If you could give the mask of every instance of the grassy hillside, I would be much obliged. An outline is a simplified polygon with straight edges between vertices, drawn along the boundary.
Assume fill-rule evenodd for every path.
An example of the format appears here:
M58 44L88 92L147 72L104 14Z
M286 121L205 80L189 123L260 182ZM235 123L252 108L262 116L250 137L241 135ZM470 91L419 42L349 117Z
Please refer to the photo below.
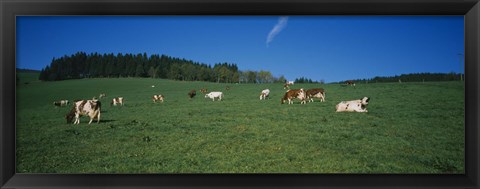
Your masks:
M335 84L295 84L294 88L306 88L321 87L327 89L326 102L317 101L303 105L297 102L292 105L280 104L280 99L285 91L281 84L224 84L131 78L87 79L50 82L31 82L17 87L17 172L22 173L464 173L464 84L459 82L397 83L359 84L354 88ZM88 125L88 118L82 117L80 125L67 124L64 116L72 107L54 107L52 101L59 100L89 99L104 92L108 96L102 100L102 122ZM335 105L343 100L359 99L365 96L371 97L368 113L335 113ZM199 92L200 88L223 91L226 99L219 102L207 99ZM116 96L125 97L124 107L111 107L109 101ZM271 99L259 101L259 92L266 88L271 90ZM155 94L163 94L166 98L164 103L152 103L151 96ZM186 94L192 89L197 89L197 96L190 100ZM232 89L224 90L227 85Z
M29 71L31 72L25 71L19 71L21 72L17 72L18 78L17 85L27 85L31 83L29 82L39 82L38 78L39 76L39 72L35 72Z

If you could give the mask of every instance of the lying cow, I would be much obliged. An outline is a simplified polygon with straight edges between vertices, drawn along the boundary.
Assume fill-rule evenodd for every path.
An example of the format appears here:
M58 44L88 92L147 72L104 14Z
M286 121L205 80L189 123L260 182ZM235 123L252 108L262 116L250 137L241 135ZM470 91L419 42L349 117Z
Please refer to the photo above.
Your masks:
M58 101L54 101L53 104L55 106L66 106L70 103L69 102L68 100L62 100Z
M221 101L223 97L223 93L221 92L211 92L205 95L205 98L207 98L207 97L212 99L214 102L216 97L217 98Z
M367 104L368 105L370 98L366 97L363 98L358 100L347 101L343 101L336 105L336 112L368 112L366 108Z
M112 105L117 106L115 105L119 104L123 106L123 97L115 97L117 98L113 98L111 104Z
M296 89L288 90L285 94L281 100L281 104L284 104L285 101L288 100L288 104L293 104L293 100L296 98L300 100L301 102L301 104L306 104L306 97L305 92L303 88L299 89Z
M267 96L268 98L269 96L270 90L269 89L265 89L264 91L263 89L260 95L260 100L263 100L261 99L265 100Z
M89 124L91 124L94 119L97 119L97 123L101 122L100 121L101 104L100 101L92 100L81 100L75 102L74 106L71 110L65 117L67 121L67 123L72 123L72 121L74 117L76 119L73 123L74 124L79 124L80 122L80 116L84 115L88 115L90 118Z
M311 89L308 89L306 92L306 96L309 102L313 102L314 101L313 98L319 98L321 102L324 102L325 100L325 90L322 88L315 88Z
M164 96L162 95L153 95L152 99L154 103L158 101L160 101L162 104L164 101Z
M196 90L191 90L188 94L189 97L192 98L195 96L196 96Z

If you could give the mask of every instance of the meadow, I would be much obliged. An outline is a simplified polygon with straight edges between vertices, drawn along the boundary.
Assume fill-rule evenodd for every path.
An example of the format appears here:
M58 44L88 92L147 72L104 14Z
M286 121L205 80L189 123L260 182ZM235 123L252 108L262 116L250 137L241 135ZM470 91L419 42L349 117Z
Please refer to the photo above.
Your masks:
M36 79L35 75L22 73L17 86L16 132L17 136L16 151L17 173L391 173L395 174L410 173L464 173L464 84L460 82L378 83L359 83L354 87L337 84L295 84L291 88L325 88L327 101L300 104L298 100L293 105L281 104L280 99L286 91L281 84L232 84L178 81L144 78L104 78L41 82ZM61 100L90 99L104 92L108 96L102 99L102 122L88 125L88 118L82 116L80 125L67 124L64 117L72 107L55 107L52 101ZM365 96L371 97L367 113L335 113L335 105L341 101L359 99ZM224 91L225 100L213 102L198 91L204 87L211 91ZM267 87L271 90L270 99L259 101L259 92ZM124 106L110 106L111 98L124 96ZM165 95L165 103L153 103L150 97L155 94ZM197 89L197 96L190 100L187 94L192 89ZM230 90L225 90L225 86L230 86Z

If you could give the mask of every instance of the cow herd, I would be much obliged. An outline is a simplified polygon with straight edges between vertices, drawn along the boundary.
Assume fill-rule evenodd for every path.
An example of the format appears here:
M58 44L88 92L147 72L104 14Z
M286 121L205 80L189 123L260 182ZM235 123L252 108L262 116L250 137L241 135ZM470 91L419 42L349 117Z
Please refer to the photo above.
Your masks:
M92 100L75 100L72 108L69 113L65 116L67 123L80 124L80 116L84 115L90 118L89 125L95 118L98 124L100 120L101 103L95 96ZM297 89L288 89L292 83L284 84L284 88L289 90L287 90L281 99L281 105L288 101L288 104L293 104L295 99L300 100L300 104L306 104L307 102L313 102L315 97L316 98L325 103L326 93L323 88L315 88L304 90L303 88ZM366 97L357 100L343 101L336 105L336 112L368 112L365 107L368 105L370 98ZM209 93L207 89L203 88L199 91L205 95L204 98L209 98L213 101L221 101L224 97L224 93L220 91L213 91ZM116 106L118 105L123 106L124 101L123 97L114 97L110 103L111 106ZM259 100L265 100L270 98L270 89L265 89L260 92ZM158 102L163 103L165 98L164 95L158 94L151 97L154 103ZM66 106L70 104L68 100L53 101L54 106ZM196 90L192 89L187 95L191 99L196 96ZM106 97L106 93L101 93L99 96L100 99ZM348 82L349 85L355 86L353 82ZM230 89L230 87L226 87L226 91Z

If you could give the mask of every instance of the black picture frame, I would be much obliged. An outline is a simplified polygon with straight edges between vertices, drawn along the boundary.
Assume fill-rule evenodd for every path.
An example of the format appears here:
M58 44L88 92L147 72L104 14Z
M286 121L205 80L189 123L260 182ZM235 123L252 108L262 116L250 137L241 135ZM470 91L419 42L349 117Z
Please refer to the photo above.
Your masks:
M478 115L479 99L480 11L480 4L478 0L202 0L106 0L102 1L84 0L0 0L0 34L1 38L0 51L0 85L1 89L0 100L0 188L143 188L473 188L479 188L479 120ZM15 67L15 17L21 15L464 15L465 19L465 163L465 174L393 174L233 174L68 174L15 174Z

